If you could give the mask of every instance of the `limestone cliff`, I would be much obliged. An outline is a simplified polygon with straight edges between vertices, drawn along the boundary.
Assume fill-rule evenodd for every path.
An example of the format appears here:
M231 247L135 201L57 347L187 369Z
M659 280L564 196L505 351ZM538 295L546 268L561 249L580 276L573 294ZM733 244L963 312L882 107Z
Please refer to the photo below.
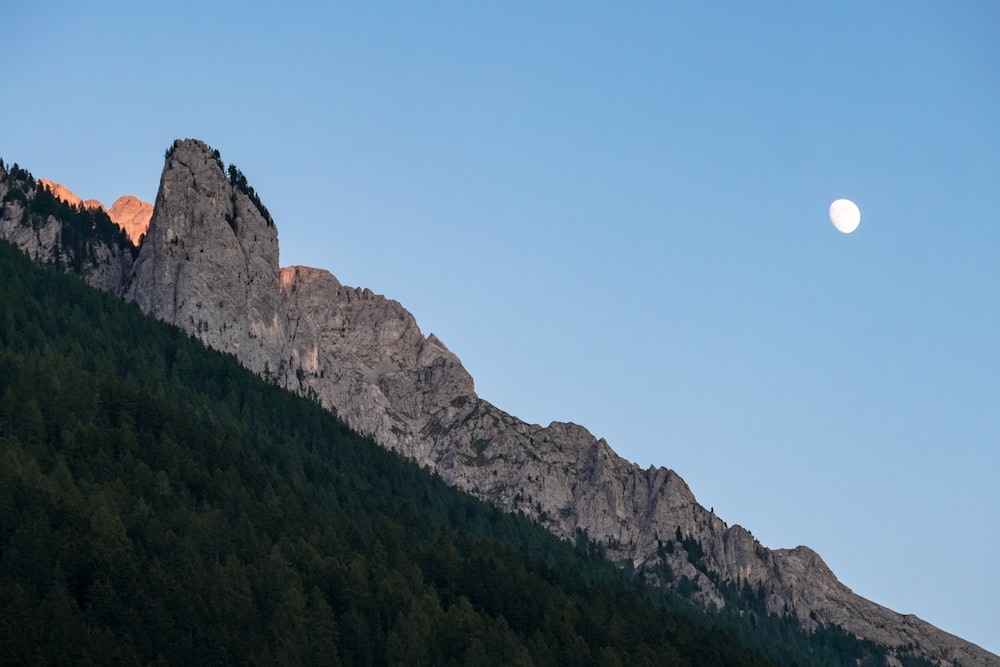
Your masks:
M249 196L228 180L219 156L199 140L176 141L167 157L150 223L135 263L132 280L125 294L146 312L189 331L211 347L238 356L243 364L254 372L269 375L278 371L278 353L284 345L279 311L277 228L264 218Z
M412 315L396 302L364 289L343 287L330 272L304 267L290 267L281 270L281 292L286 321L288 352L287 367L295 371L284 381L290 388L317 397L323 405L334 410L356 430L377 436L379 442L425 464L432 463L431 452L419 431L428 415L456 414L452 399L473 394L473 381L456 356L435 336L423 337Z

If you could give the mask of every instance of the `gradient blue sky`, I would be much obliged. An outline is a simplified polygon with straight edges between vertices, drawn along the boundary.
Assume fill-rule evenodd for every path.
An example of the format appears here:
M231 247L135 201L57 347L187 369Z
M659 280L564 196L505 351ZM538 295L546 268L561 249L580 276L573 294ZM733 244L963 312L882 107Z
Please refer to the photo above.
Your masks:
M571 421L584 425L630 460L677 469L702 503L772 547L812 546L855 592L1000 652L1000 233L1000 4L993 2L446 3L52 2L6 1L3 8L5 66L0 156L107 204L126 192L154 201L164 150L176 137L203 138L243 170L279 224L282 264L307 264L397 299L464 360L484 398L530 422ZM839 235L827 220L827 205L840 196L856 200L864 217L854 235Z

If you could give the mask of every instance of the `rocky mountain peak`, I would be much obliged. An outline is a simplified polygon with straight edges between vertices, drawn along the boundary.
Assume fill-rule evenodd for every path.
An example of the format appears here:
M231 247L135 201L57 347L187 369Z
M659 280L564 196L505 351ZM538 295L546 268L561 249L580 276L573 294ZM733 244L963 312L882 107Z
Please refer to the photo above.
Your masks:
M138 245L142 236L146 232L153 210L153 205L143 201L132 195L125 195L116 200L109 210L100 201L93 199L83 200L66 186L44 178L37 181L41 186L49 189L55 197L75 206L81 205L85 208L103 210L114 223L124 230L134 245Z
M125 231L132 243L138 246L142 237L147 231L153 212L153 205L143 201L132 195L125 195L118 198L107 211L111 220Z
M83 200L71 190L63 185L47 179L38 179L38 183L43 187L47 188L52 192L54 196L72 205L81 205L87 208L105 210L105 208L101 202L93 199L87 200Z
M278 241L276 228L266 220L250 196L228 178L219 153L200 140L176 140L168 151L152 216L134 268L134 278L126 295L147 312L189 331L214 348L238 355L245 365L257 373L273 373L280 363L275 355L282 347L283 330L279 315Z

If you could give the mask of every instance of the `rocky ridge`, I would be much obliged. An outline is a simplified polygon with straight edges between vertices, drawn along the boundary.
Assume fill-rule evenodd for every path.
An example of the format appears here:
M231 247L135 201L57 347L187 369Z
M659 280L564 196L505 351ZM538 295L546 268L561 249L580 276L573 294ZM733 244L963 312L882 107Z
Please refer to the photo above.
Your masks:
M149 225L153 210L153 205L132 195L124 195L118 198L109 209L104 206L100 201L92 199L83 200L71 190L64 185L45 179L38 179L38 183L52 192L54 196L73 206L82 206L88 209L98 209L106 213L110 219L126 233L133 244L138 246Z
M523 422L476 396L473 381L458 359L435 335L424 336L412 315L398 303L365 289L346 287L327 271L305 267L278 268L277 231L245 192L228 180L218 154L199 140L176 141L168 154L147 235L116 292L135 301L147 312L187 330L212 347L235 355L246 367L294 391L314 398L360 432L434 470L446 481L510 511L520 511L539 520L555 534L571 540L582 533L604 545L610 557L631 562L656 577L669 570L673 581L697 581L704 604L726 604L714 580L748 584L764 593L769 611L794 613L804 627L834 623L859 636L890 647L914 646L919 653L945 664L999 665L1000 658L912 616L901 615L858 596L837 580L818 555L806 547L770 550L740 526L730 526L699 504L683 479L667 468L642 469L625 460L579 425L554 422L546 427ZM6 238L18 211L5 205L0 218L0 236ZM29 254L45 245L32 241L21 246Z
M12 243L36 262L71 268L78 273L91 285L104 291L120 294L132 274L132 264L136 248L120 235L99 202L92 200L83 201L67 188L43 179L35 183L27 173L13 166L0 172L0 239ZM76 229L82 224L90 229L91 237L81 237ZM60 201L66 204L61 208L53 203ZM70 221L76 217L76 227Z
M109 217L113 222L124 230L134 245L139 246L142 237L147 231L153 211L153 204L143 201L132 195L125 195L118 198L107 211Z
M89 209L95 209L106 210L101 202L97 200L83 200L68 188L58 183L45 179L38 179L38 183L44 187L49 188L56 197L72 205L82 206Z

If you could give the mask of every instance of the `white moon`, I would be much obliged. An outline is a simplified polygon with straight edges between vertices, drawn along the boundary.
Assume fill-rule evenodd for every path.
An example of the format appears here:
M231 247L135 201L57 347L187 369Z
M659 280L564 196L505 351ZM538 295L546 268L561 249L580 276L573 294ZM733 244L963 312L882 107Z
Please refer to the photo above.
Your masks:
M835 228L842 233L849 234L855 231L860 224L861 216L859 208L853 201L846 199L838 199L831 203L829 210L829 216L832 223Z

